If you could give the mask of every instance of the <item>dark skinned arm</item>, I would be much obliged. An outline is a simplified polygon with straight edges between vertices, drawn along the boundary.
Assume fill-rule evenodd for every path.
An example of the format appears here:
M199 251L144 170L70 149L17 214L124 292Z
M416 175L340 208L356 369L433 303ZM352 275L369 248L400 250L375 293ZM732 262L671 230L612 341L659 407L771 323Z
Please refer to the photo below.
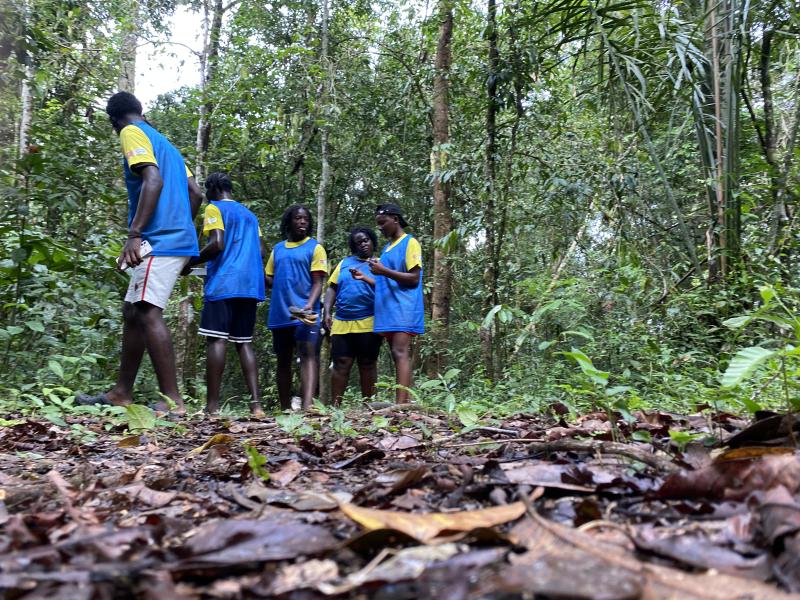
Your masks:
M222 252L223 252L225 247L224 230L220 229L210 230L207 244L202 249L198 257L192 257L187 263L182 272L183 275L187 275L192 267L198 264L204 263L214 258Z
M375 275L381 275L394 280L406 287L416 287L420 280L420 267L416 266L408 272L402 272L393 270L388 268L377 260L370 260L370 271Z
M373 287L375 286L375 279L364 273L356 269L351 269L351 274L353 279L357 280L362 281Z
M188 191L189 195L192 219L194 219L203 200L203 193L196 181L194 177L188 177Z
M311 311L315 303L320 297L322 291L324 275L327 275L323 272L311 272L312 280L312 285L308 301L305 306L304 309Z
M142 261L140 254L141 238L141 232L148 224L156 208L163 186L163 181L157 166L153 165L145 165L137 172L142 179L142 186L136 212L129 228L128 238L123 247L119 263L120 266L126 264L132 267L139 265Z
M323 312L323 322L326 328L329 332L332 326L333 312L333 307L335 303L337 292L337 284L330 284L325 293Z

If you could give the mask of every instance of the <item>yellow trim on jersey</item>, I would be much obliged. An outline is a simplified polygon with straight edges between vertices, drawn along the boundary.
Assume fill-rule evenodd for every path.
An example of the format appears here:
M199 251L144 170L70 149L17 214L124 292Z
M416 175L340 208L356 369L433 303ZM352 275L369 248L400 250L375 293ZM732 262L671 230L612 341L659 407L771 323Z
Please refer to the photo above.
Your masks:
M220 230L224 231L225 228L221 212L217 206L209 203L206 207L204 213L203 234L207 234L214 230Z
M338 281L340 274L341 266L343 261L340 261L335 268L328 281L328 285L338 285Z
M321 244L319 244L315 247L312 259L310 270L312 272L322 271L327 273L327 254ZM268 276L274 276L274 251L271 251L265 270L265 274ZM286 248L295 248L300 246L311 238L307 237L299 242L291 242L287 240L286 243Z
M310 270L313 272L321 271L327 273L327 254L325 250L320 243L315 248L313 253L312 262Z
M269 256L268 261L265 267L265 274L268 276L274 276L274 251L271 251Z
M194 177L194 176L188 165L185 163L186 174L187 178L191 178Z
M132 170L134 166L142 164L151 164L158 166L154 153L152 144L147 136L142 129L131 123L120 131L120 140L123 154L129 166Z
M374 316L371 316L364 319L351 321L345 321L334 318L332 322L331 335L343 335L353 333L370 333L374 331Z
M406 268L407 271L411 271L415 267L422 267L422 259L421 246L416 238L411 238L408 243L405 256ZM390 250L400 243L408 234L404 233L400 238L390 244L387 250Z

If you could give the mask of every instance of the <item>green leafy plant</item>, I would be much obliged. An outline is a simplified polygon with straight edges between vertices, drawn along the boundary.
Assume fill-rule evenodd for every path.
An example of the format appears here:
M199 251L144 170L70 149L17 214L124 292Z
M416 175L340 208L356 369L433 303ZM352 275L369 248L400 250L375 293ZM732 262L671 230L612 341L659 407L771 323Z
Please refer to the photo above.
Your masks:
M726 369L720 378L721 387L730 389L742 385L766 364L773 364L773 373L768 382L778 378L788 410L800 410L800 400L795 393L798 389L797 378L800 373L800 318L782 300L773 286L761 286L759 292L763 303L756 311L726 320L723 325L738 331L753 323L760 322L770 324L779 335L761 341L759 345L742 348L731 358ZM749 408L755 408L759 405L745 404Z
M275 419L276 423L282 430L288 434L298 438L313 433L313 429L306 423L304 417L297 413L288 413L279 415Z
M265 466L267 462L267 457L261 454L255 446L245 443L245 450L247 457L247 463L254 477L257 477L266 482L270 480L270 475Z

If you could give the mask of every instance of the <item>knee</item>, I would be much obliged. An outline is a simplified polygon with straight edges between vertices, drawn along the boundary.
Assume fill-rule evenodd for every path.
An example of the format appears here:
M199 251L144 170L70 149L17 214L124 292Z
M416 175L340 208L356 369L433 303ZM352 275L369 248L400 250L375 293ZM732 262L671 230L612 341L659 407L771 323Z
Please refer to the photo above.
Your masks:
M370 371L374 370L377 366L377 361L373 359L369 359L367 360L359 360L359 369L363 371Z
M344 375L348 374L352 366L353 360L349 358L338 358L334 360L334 365L333 367L335 372L340 375Z
M391 347L391 355L395 361L402 360L407 360L410 355L410 350L408 346L401 346L397 347Z

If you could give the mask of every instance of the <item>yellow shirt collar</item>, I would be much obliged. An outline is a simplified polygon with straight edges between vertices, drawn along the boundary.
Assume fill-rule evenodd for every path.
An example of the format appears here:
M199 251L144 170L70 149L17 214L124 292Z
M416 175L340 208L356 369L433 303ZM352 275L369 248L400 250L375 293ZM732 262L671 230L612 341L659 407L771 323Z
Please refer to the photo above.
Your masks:
M296 242L292 242L288 240L287 239L285 244L286 248L293 248L298 247L302 245L312 238L308 236L306 237L300 241Z

